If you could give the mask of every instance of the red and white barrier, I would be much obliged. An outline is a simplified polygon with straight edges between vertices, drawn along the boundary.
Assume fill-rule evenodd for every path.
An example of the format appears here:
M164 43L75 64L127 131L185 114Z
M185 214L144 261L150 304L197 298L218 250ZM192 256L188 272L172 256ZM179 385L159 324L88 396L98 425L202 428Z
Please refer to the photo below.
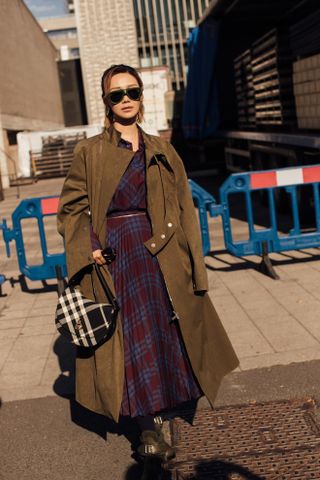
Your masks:
M252 190L257 189L281 187L286 186L320 182L320 166L309 167L304 167L290 168L260 172L250 173L250 185Z

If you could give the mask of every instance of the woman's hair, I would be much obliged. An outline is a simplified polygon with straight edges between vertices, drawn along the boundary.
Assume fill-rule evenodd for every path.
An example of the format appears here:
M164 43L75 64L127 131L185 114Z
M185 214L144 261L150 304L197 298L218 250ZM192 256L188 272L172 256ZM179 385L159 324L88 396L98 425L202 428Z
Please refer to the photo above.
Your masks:
M141 78L139 74L136 69L127 65L121 64L113 65L104 71L101 81L102 95L103 100L105 105L105 110L106 116L110 123L114 122L113 121L113 113L111 109L108 104L107 99L105 94L109 87L111 82L111 78L115 75L121 73L128 73L134 77L137 81L140 88L143 89L143 83ZM138 123L142 122L144 113L144 107L141 101L137 119Z

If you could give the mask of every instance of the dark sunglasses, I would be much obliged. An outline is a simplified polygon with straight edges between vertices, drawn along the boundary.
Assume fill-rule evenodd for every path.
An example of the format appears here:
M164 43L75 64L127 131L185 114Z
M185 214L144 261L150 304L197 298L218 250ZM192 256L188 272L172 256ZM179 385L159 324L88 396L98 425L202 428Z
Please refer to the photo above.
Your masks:
M131 88L112 91L105 95L113 105L120 103L123 99L126 94L130 99L134 101L138 101L140 98L142 93L142 89L139 87L131 87Z

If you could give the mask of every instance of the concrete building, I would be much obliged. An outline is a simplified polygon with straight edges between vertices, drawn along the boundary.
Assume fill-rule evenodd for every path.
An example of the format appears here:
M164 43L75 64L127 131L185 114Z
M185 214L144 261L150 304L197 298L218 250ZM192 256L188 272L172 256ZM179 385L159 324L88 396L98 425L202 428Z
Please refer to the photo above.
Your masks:
M42 19L38 19L39 22L43 30L55 46L59 53L60 60L64 61L73 59L74 58L79 58L80 54L75 15L73 14L68 14L64 16Z
M64 122L66 126L73 126L87 124L87 119L80 60L80 55L77 28L73 0L31 0L24 0L27 6L36 18L44 32L48 37L57 50L58 69L60 81L60 85L64 114Z
M135 67L139 67L139 59L133 3L128 0L74 0L78 31L83 79L88 119L88 123L99 124L103 123L104 117L104 106L101 97L101 91L100 82L103 71L113 63L126 63Z
M9 187L9 177L14 178L16 173L15 159L17 154L16 135L19 131L26 130L31 131L64 127L63 113L56 60L56 50L22 0L11 0L0 3L0 60L1 64L0 73L0 169L3 187Z
M75 14L68 11L64 16L55 16L47 18L38 18L39 23L44 32L51 41L57 50L58 60L58 67L62 100L64 112L64 121L66 126L70 126L86 124L87 120L81 68L80 55L78 36Z
M40 0L24 0L24 2L37 20L46 34L48 36L59 53L59 59L63 61L75 58L79 58L79 47L78 43L76 21L74 13L74 5L73 0L54 0L56 2Z
M101 100L100 83L101 74L109 66L114 63L127 63L136 67L151 67L168 66L170 70L172 89L177 90L184 89L187 78L187 60L186 43L190 32L204 12L210 0L73 0L77 22L81 60L89 123L102 123L104 115L104 108Z

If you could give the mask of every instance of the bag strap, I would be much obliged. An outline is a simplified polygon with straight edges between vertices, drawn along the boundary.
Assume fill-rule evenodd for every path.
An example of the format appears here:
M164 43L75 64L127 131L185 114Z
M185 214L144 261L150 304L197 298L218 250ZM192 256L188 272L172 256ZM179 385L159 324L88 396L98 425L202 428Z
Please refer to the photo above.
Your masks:
M101 283L113 308L118 311L120 310L119 304L118 303L115 297L109 287L100 269L100 267L95 261L94 264L94 268ZM92 226L91 213L91 207L89 203L89 214L91 226Z
M100 269L100 267L95 261L94 266L94 268L101 283L107 295L108 299L115 310L119 310L120 309L117 301L111 290L108 285Z

